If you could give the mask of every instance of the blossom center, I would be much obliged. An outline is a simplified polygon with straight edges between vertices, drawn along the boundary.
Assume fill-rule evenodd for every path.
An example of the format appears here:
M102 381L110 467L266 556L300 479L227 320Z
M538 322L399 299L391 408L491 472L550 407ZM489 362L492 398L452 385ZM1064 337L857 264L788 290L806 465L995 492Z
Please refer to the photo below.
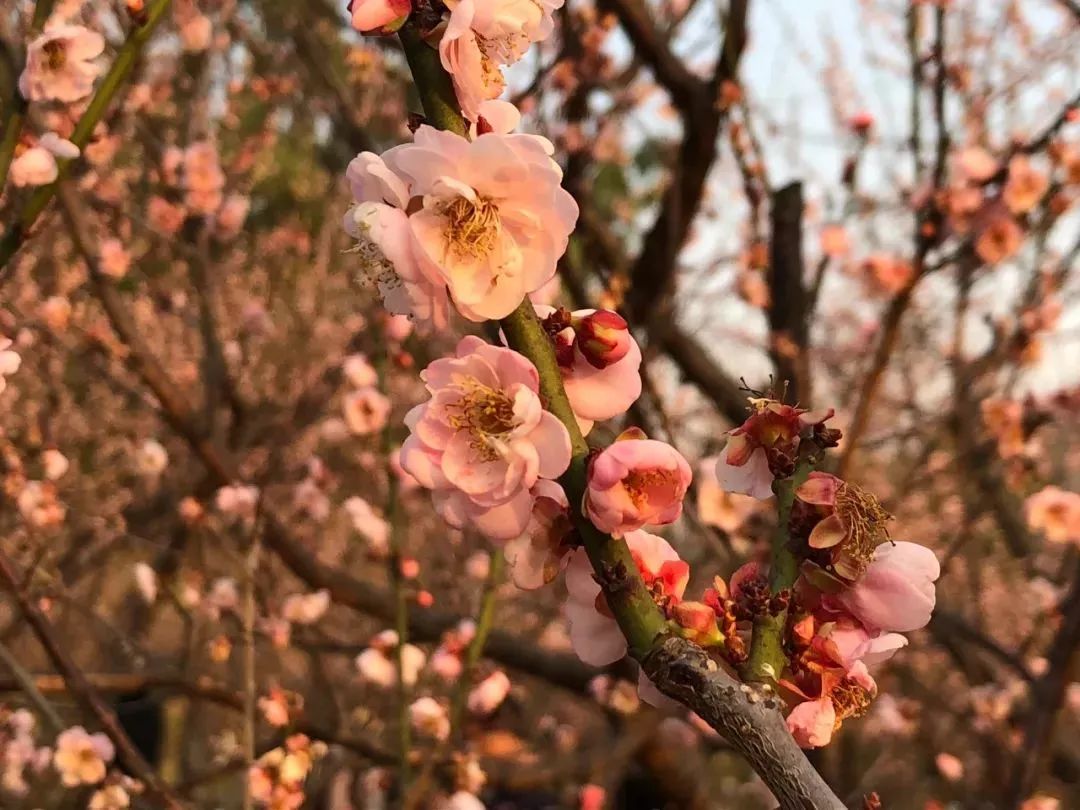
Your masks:
M47 63L50 70L57 71L63 68L66 63L66 49L64 43L59 40L52 40L43 44L42 48L47 58Z
M648 469L646 470L632 470L623 481L623 486L636 507L642 508L649 502L651 494L658 488L666 487L675 490L675 478L668 470Z
M829 696L834 705L836 716L834 730L838 730L844 719L863 716L871 705L873 695L865 688L850 678L845 678L835 686Z
M472 437L471 447L483 460L490 461L500 457L498 440L504 438L517 427L513 398L506 393L472 379L460 385L463 391L461 399L448 408L450 412L449 422L455 429L468 431Z
M459 258L483 259L494 250L500 233L501 225L497 206L490 200L480 197L473 200L463 197L457 197L443 205L442 212L447 222L445 234L448 248Z
M875 549L888 539L886 523L892 517L881 505L875 496L857 486L845 482L837 488L835 504L836 513L846 529L843 551L845 555L856 563L861 572L873 559Z

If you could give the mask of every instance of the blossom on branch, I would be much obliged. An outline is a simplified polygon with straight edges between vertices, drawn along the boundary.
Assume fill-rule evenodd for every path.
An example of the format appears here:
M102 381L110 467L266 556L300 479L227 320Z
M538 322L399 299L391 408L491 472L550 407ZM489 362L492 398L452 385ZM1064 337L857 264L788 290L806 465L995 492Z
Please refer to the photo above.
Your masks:
M402 447L401 466L424 486L437 491L437 503L444 518L458 526L468 521L493 539L511 539L523 533L532 514L532 488L540 479L555 479L568 468L571 453L569 436L561 421L543 409L539 396L539 374L528 359L509 349L489 345L471 335L460 340L455 356L434 361L420 374L432 398L409 411L405 420L412 433Z
M26 65L19 79L19 91L27 101L46 101L73 102L84 98L92 92L94 80L103 72L101 66L94 61L104 51L105 41L101 34L79 25L63 25L48 30L32 41L28 48Z
M676 449L663 442L642 438L621 438L600 453L590 462L587 487L582 508L595 526L601 531L618 537L647 525L659 525L673 523L681 515L682 503L692 478L690 466Z

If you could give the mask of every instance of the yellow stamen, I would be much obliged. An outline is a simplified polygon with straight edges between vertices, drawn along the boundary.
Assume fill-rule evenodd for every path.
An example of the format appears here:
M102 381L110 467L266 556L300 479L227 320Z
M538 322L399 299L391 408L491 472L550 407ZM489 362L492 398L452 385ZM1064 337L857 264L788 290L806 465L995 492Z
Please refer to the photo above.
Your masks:
M480 259L489 255L496 246L501 227L498 209L494 203L483 198L472 200L462 197L458 197L442 206L441 213L448 219L445 233L448 249L458 257Z
M59 40L51 40L43 45L43 50L47 58L47 63L50 69L55 71L60 69L66 64L66 48L63 42Z
M457 384L463 393L462 398L450 407L450 425L456 429L468 431L472 435L471 447L483 460L490 461L499 457L498 442L517 427L513 399L506 393L471 379Z
M835 504L836 511L848 532L842 546L843 554L857 570L860 575L873 558L875 549L888 539L886 524L892 517L881 505L876 496L855 485L845 482L838 487Z

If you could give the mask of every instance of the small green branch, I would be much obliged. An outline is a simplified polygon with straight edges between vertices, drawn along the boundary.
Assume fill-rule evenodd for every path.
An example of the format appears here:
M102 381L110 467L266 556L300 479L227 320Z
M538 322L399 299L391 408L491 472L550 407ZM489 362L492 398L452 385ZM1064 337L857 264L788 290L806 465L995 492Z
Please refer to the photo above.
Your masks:
M98 123L102 120L112 101L130 74L143 47L171 5L171 0L158 0L148 9L145 19L131 31L75 128L69 140L81 149L85 147ZM9 226L0 242L0 281L10 260L28 237L38 218L55 195L58 185L68 174L73 160L58 159L59 175L53 183L36 189L24 206L21 213ZM6 175L6 168L3 164L4 153L0 151L0 167ZM6 149L9 133L6 128L2 149ZM18 138L18 133L14 134L11 149Z
M502 581L505 561L502 551L497 550L491 554L490 566L477 616L475 635L466 649L463 659L463 667L452 702L450 715L452 735L451 740L462 738L462 720L473 673L483 653L486 642L494 623L497 591Z
M468 133L468 126L461 114L450 76L443 68L437 50L428 45L411 22L403 27L399 34L428 123L437 128L450 131L463 136Z
M777 499L778 524L772 542L769 579L771 593L775 595L793 587L799 573L798 561L790 549L789 522L797 488L806 481L813 465L810 461L803 459L791 477L774 481L774 489ZM744 674L747 681L774 682L779 680L788 661L783 648L783 641L787 620L787 609L775 613L759 617L754 620L750 652Z

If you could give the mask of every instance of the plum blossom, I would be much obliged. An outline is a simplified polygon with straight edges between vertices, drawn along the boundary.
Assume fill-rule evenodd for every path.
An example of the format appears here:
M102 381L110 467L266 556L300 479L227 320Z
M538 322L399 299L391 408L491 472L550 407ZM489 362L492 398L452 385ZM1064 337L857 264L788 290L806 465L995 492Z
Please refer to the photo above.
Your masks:
M436 508L455 527L470 523L490 537L507 540L522 534L532 513L531 489L541 478L553 479L564 473L570 462L570 440L566 429L556 417L543 410L539 397L539 375L529 360L512 350L489 345L471 335L460 340L454 357L435 360L420 374L432 398L411 410L404 419L411 432L401 451L401 465L426 488L435 490Z
M356 657L355 664L362 679L384 688L392 687L398 681L398 651L399 641L397 633L392 630L386 630L373 637L369 643L369 647ZM414 645L406 643L401 650L401 679L408 686L414 686L427 661L425 653Z
M624 413L640 396L642 383L639 371L642 359L641 350L628 329L607 326L604 339L615 341L618 347L614 352L608 350L599 361L597 351L590 349L592 360L584 354L591 336L594 345L600 331L595 320L602 315L620 317L604 310L583 309L571 312L542 305L533 305L554 345L564 386L572 408L583 431L587 433L593 422L609 419Z
M216 506L224 514L232 518L241 519L249 521L254 519L260 495L259 489L255 486L235 484L223 487L218 490L216 497Z
M1010 159L1008 166L1008 178L1002 191L1002 200L1010 211L1016 215L1027 213L1043 198L1050 184L1048 176L1031 165L1031 159L1024 155L1016 155Z
M374 386L367 386L347 393L343 399L343 410L345 421L350 431L356 435L369 435L382 429L386 423L392 408L390 400Z
M919 629L928 623L936 602L934 583L940 575L940 565L934 553L925 546L909 542L899 541L878 546L871 561L859 580L852 587L837 594L835 599L869 630L907 632Z
M482 102L498 97L506 86L499 66L512 64L520 59L532 44L546 38L553 30L552 12L563 5L563 0L453 0L447 4L451 10L447 26L439 45L439 52L443 67L452 75L456 94L464 116L475 122L479 116Z
M116 279L123 278L129 270L132 258L119 239L109 238L102 241L99 248L99 264L102 273L111 278Z
M389 537L390 527L388 522L376 512L368 502L358 496L354 496L347 499L343 505L352 522L353 528L367 540L370 551L377 557L385 556L389 548Z
M66 456L55 448L51 448L44 451L42 455L42 461L45 478L50 481L54 481L61 478L66 474L70 467L70 463Z
M486 716L494 713L506 698L509 693L511 684L507 675L501 670L496 670L472 689L469 693L467 699L467 707L470 713L475 715Z
M150 477L157 477L165 470L168 464L168 453L162 444L153 438L143 442L136 451L135 456L136 467L141 474Z
M568 595L565 612L569 625L571 643L575 652L582 661L593 666L605 666L622 658L627 652L626 642L601 593L601 589L594 576L592 567L584 549L579 548L571 555L565 577ZM646 584L658 599L677 602L682 596L689 579L689 566L679 558L678 554L663 538L641 530L627 532L625 539L640 573Z
M10 348L13 344L11 340L4 337L0 337L0 393L4 392L6 385L6 377L10 376L17 372L21 364L21 359L20 355Z
M827 745L831 739L837 719L834 705L829 697L823 697L815 700L802 702L795 706L787 717L787 726L798 744L804 748L813 748Z
M217 147L208 141L199 141L188 146L183 154L185 203L192 212L207 215L212 214L221 206L223 198L222 192L225 182L225 175L221 169Z
M1057 543L1071 542L1080 544L1080 494L1063 490L1055 486L1048 486L1026 499L1025 510L1028 525L1034 530L1043 532L1049 541Z
M326 612L330 604L330 592L326 589L322 589L308 594L293 594L287 597L282 604L281 613L282 617L291 623L307 625L317 622Z
M728 533L737 531L757 509L757 500L746 495L732 494L721 487L716 475L719 456L711 456L701 460L698 465L697 478L697 509L700 520L707 525L716 527Z
M411 143L395 147L379 157L364 152L351 163L347 175L357 204L346 218L346 229L360 240L362 253L390 311L412 315L439 328L445 324L445 291L447 287L460 314L473 321L502 318L515 309L525 295L545 285L554 275L557 260L565 250L579 211L571 195L561 188L562 171L552 159L553 145L543 137L491 131L470 139L422 125Z
M532 510L527 526L521 535L509 541L504 548L504 553L514 584L518 587L527 590L539 588L555 579L565 565L571 550L568 540L573 531L568 512L568 501L562 488L556 482L542 479L537 482L532 491L533 501Z
M821 552L823 566L845 580L854 581L860 577L874 558L875 552L888 538L886 523L891 517L872 493L827 473L815 471L795 490L801 513L813 517L819 517L809 534L807 542L811 550Z
M31 42L28 48L26 65L19 79L19 91L27 101L54 100L67 103L80 100L91 93L94 81L102 72L101 66L93 61L104 52L105 42L103 35L79 25L62 25L47 30Z
M129 792L123 784L116 783L108 785L94 792L91 796L86 810L125 810L129 807L131 802Z
M432 697L425 696L418 699L409 706L409 712L410 724L417 733L436 740L443 741L448 738L451 730L449 714L446 707Z
M115 752L113 742L103 733L90 734L81 726L75 726L60 733L57 738L53 758L53 764L60 776L64 787L75 787L82 784L92 785L101 782L105 777L108 764L113 760Z
M803 434L810 433L823 446L833 446L839 438L839 432L824 428L824 424L833 414L832 410L811 412L767 398L750 399L752 413L742 425L728 432L728 439L717 463L717 476L721 487L730 492L749 495L762 500L771 497L773 478L791 475Z
M35 145L23 151L10 163L10 171L13 184L18 187L47 185L57 179L59 172L59 165L56 158L70 160L79 156L81 150L73 143L49 131L39 139Z
M355 388L364 388L376 385L378 381L378 373L364 354L351 354L344 359L342 366L343 373L350 384Z
M351 0L348 6L353 27L363 33L392 33L397 30L410 13L412 9L411 0Z
M642 438L620 439L598 454L590 464L583 509L597 528L618 537L647 525L660 525L674 522L681 514L683 500L692 478L690 466L677 450L666 443Z

